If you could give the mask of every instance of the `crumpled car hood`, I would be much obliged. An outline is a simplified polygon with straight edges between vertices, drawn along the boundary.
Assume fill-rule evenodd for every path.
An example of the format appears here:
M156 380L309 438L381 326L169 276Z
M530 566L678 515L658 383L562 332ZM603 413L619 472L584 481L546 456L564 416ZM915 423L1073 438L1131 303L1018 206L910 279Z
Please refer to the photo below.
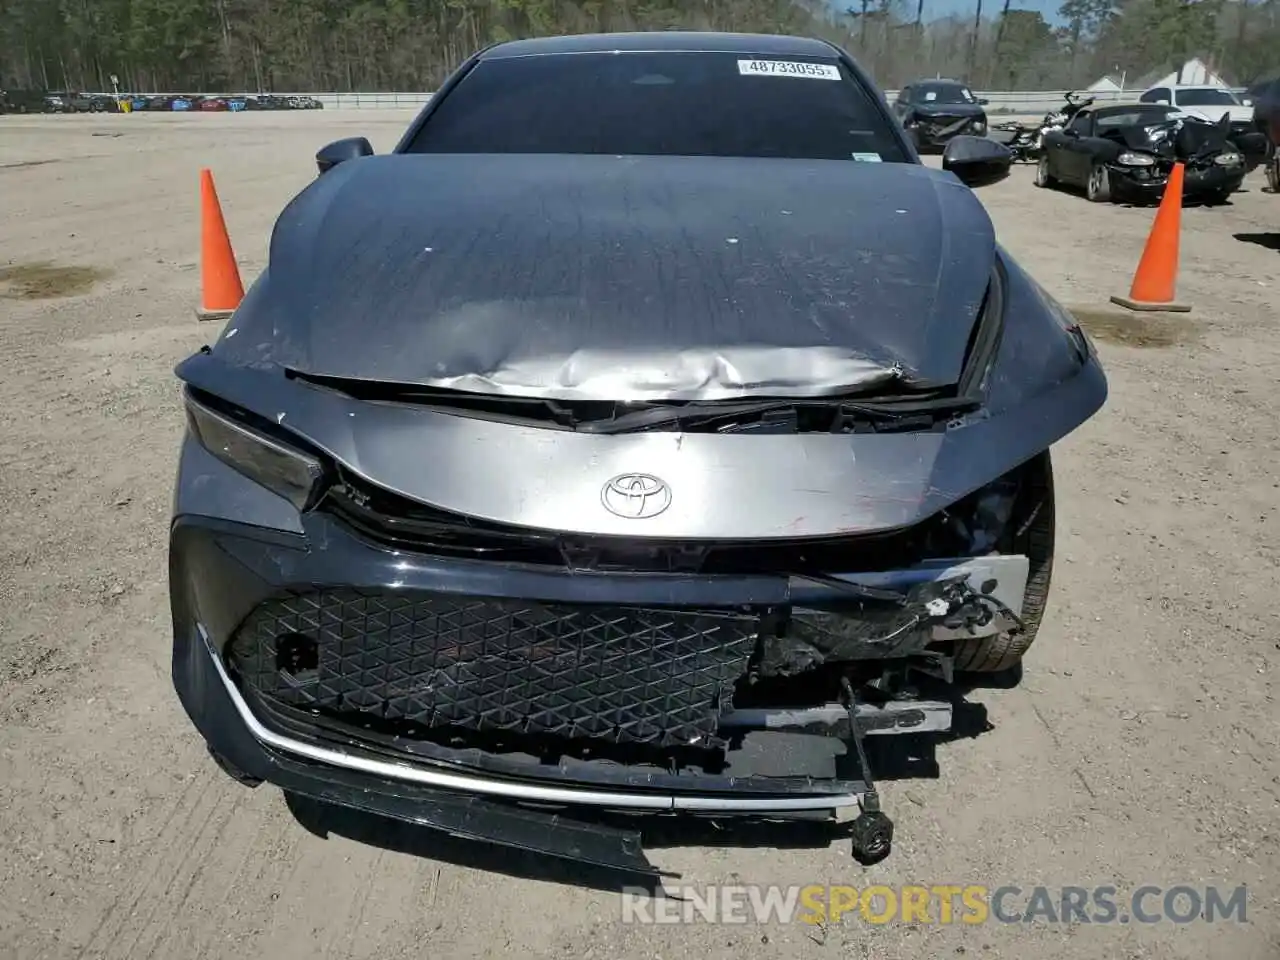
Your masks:
M1209 123L1194 117L1184 116L1177 119L1154 124L1126 126L1110 131L1110 138L1121 140L1128 148L1185 160L1200 156L1208 156L1226 149L1229 135L1229 128L1220 123Z
M917 116L930 119L977 118L985 115L985 109L982 105L974 103L931 103L927 102L913 105L913 109Z
M952 176L915 164L682 157L396 155L348 161L317 179L284 209L272 234L269 262L214 349L228 363L285 367L316 375L560 399L705 399L759 395L816 395L882 386L927 386L956 382L993 267L996 249L991 221L973 193Z

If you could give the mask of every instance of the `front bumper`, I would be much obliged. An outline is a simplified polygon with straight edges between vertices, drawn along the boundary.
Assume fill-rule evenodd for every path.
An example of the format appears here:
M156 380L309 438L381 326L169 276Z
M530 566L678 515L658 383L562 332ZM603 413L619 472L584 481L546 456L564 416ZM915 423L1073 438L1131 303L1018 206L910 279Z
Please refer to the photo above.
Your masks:
M914 120L909 128L915 136L917 144L923 148L941 148L958 136L986 136L988 132L987 120L981 116L970 118L955 118Z
M1144 202L1157 202L1163 195L1168 179L1168 172L1110 164L1112 190L1118 198ZM1246 169L1243 165L1229 166L1214 165L1203 169L1186 169L1184 173L1183 197L1187 199L1194 199L1201 196L1233 191L1239 188L1246 174Z
M635 830L564 819L565 810L782 818L822 816L861 803L869 787L861 776L845 776L850 714L840 703L824 703L793 711L724 706L716 733L726 744L724 765L665 768L636 744L600 744L640 749L637 758L530 755L512 723L462 731L463 742L405 737L403 726L383 730L375 720L424 721L405 689L393 690L395 679L413 675L425 636L391 613L340 614L322 601L292 627L303 634L323 622L334 643L348 645L341 664L332 659L316 665L326 685L355 706L355 721L317 716L325 712L249 682L250 660L235 655L236 641L282 598L313 595L317 589L363 593L371 597L503 598L531 605L587 604L596 609L635 607L684 613L690 610L757 610L786 604L819 607L833 595L831 587L773 576L595 575L417 555L369 542L326 515L311 514L298 533L181 514L171 530L170 575L174 627L173 682L185 709L216 755L246 776L316 799L411 821L453 833L629 870L647 871ZM846 577L871 587L900 590L957 578L988 586L1015 616L1020 610L1027 568L1025 556L991 556ZM864 734L943 731L950 727L950 703L918 700L854 705L857 727ZM669 712L664 704L636 720L640 728ZM410 652L396 660L386 653L408 636ZM598 705L562 720L587 724ZM553 638L545 631L527 640L530 649ZM947 640L956 630L935 626L935 639Z

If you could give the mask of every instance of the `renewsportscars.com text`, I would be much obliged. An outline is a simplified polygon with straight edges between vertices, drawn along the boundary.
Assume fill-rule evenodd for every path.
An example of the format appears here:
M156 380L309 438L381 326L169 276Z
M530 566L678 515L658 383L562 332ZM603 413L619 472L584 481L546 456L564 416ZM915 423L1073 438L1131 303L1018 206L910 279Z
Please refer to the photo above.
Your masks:
M1247 887L1143 885L1126 892L1114 886L1001 886L947 885L859 886L836 885L776 886L666 886L666 897L653 897L646 889L627 889L622 896L622 922L640 924L721 923L803 923L817 925L841 922L943 924L1136 924L1246 923Z

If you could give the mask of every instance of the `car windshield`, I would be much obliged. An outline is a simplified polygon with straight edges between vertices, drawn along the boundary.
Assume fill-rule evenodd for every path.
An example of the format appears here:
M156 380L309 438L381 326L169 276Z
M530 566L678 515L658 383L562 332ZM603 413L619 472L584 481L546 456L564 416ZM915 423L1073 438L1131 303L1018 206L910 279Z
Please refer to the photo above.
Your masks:
M1239 105L1239 101L1231 91L1218 88L1198 88L1176 90L1176 101L1181 106L1228 106Z
M972 104L976 102L975 98L969 88L956 84L925 84L920 86L920 101L927 103L950 104Z
M741 157L910 162L876 94L850 74L836 59L781 57L753 58L731 53L681 52L563 54L483 60L453 89L444 95L406 149L410 153L532 153Z
M1169 119L1178 112L1171 108L1161 105L1154 105L1146 107L1137 107L1116 112L1104 113L1100 112L1095 115L1095 124L1098 129L1109 129L1137 125L1149 125L1163 122Z

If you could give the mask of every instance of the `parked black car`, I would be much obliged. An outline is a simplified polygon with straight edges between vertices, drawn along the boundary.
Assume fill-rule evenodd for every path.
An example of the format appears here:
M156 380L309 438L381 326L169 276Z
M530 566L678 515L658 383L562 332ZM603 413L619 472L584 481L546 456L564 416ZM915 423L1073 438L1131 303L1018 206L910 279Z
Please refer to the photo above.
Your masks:
M1240 185L1247 173L1243 149L1231 135L1229 116L1216 124L1186 114L1174 106L1146 103L1093 105L1079 110L1065 127L1045 134L1035 182L1042 187L1065 184L1083 187L1089 200L1099 202L1117 200L1141 203L1160 201L1175 161L1185 164L1183 196L1209 203L1223 203Z
M986 99L976 98L967 84L953 80L936 79L916 81L902 88L893 105L894 111L913 140L918 150L927 151L939 149L957 135L986 136L987 130Z
M38 113L53 112L47 94L40 90L0 90L0 113Z
M1280 193L1280 140L1280 77L1256 83L1248 89L1248 95L1253 101L1253 118L1256 129L1266 139L1264 159L1268 184L1273 193Z

